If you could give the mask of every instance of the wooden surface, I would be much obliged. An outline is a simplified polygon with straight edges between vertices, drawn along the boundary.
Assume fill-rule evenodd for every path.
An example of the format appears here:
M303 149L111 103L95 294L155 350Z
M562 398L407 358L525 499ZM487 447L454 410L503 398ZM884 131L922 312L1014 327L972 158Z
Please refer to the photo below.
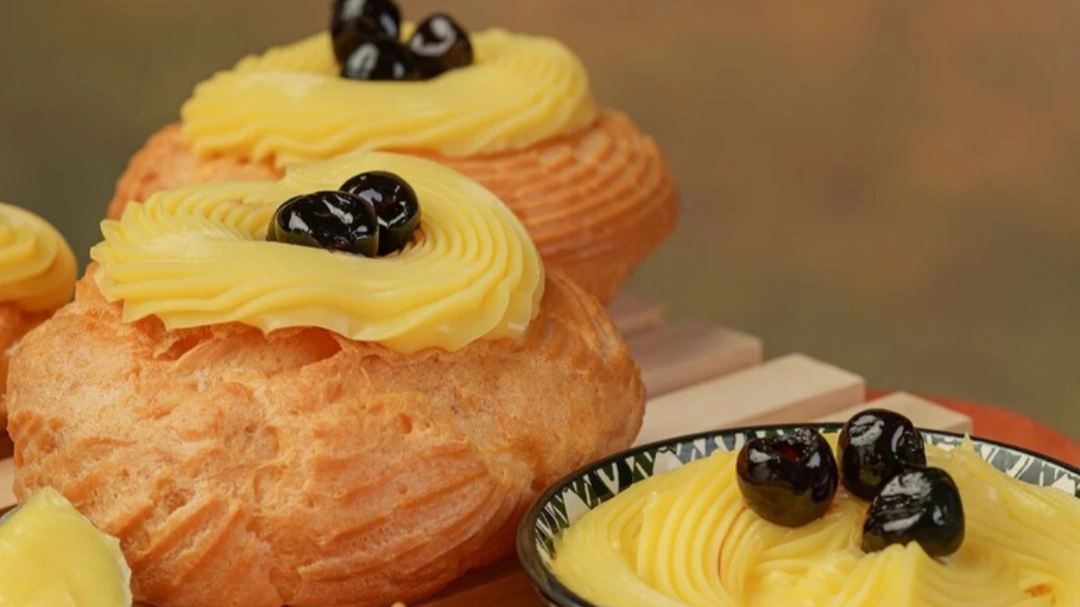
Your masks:
M865 394L865 385L861 377L803 355L793 354L769 361L752 368L691 385L648 401L644 422L635 444L643 444L690 433L743 425L808 421L835 411L863 402Z
M763 346L760 339L727 328L711 326L702 322L691 321L672 326L656 326L652 330L628 335L626 339L632 355L642 368L642 376L649 398L660 396L690 385L757 365L763 360Z

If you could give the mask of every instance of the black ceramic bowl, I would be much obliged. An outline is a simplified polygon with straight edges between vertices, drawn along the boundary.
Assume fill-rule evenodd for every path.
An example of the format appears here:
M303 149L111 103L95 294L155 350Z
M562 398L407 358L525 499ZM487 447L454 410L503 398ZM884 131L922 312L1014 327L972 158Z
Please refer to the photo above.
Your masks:
M737 451L751 437L786 433L800 427L812 427L822 432L839 432L840 424L764 426L716 431L680 437L631 449L584 467L566 477L543 493L526 515L518 530L517 549L522 565L549 607L600 607L574 594L555 577L550 566L554 551L553 539L585 513L642 480L707 456L715 451ZM1080 497L1080 468L1023 449L985 440L973 439L978 454L996 468L1021 481L1042 486L1051 486ZM959 444L964 437L958 434L921 430L926 443L948 450Z

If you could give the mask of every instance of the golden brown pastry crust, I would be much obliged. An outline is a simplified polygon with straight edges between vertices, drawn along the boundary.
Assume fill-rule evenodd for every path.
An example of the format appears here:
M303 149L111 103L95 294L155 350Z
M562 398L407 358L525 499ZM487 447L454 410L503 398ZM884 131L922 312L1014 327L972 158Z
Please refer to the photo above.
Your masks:
M45 320L53 312L35 313L30 313L10 302L4 303L0 301L0 433L6 427L7 417L6 401L3 396L6 389L6 382L10 358L10 350L15 346L16 342L30 330Z
M638 370L601 305L567 279L550 272L540 313L520 340L478 341L454 353L430 350L407 356L318 329L283 330L268 335L238 324L169 332L155 318L121 324L119 306L106 302L89 276L79 282L75 300L25 338L12 360L8 396L11 434L16 444L16 494L23 499L40 486L53 485L104 530L118 536L133 570L135 598L164 607L380 605L426 597L466 571L511 553L516 522L537 493L573 468L629 445L640 427L645 397Z
M549 267L561 270L604 303L612 299L625 279L674 229L679 210L677 187L664 157L653 140L639 132L627 115L604 109L594 124L578 133L550 140L521 151L464 158L449 158L429 153L402 151L426 157L456 169L491 190L521 218ZM115 219L129 201L144 201L152 192L205 182L242 179L272 180L282 175L269 164L224 157L198 161L181 141L179 125L171 125L154 135L129 163L107 212Z

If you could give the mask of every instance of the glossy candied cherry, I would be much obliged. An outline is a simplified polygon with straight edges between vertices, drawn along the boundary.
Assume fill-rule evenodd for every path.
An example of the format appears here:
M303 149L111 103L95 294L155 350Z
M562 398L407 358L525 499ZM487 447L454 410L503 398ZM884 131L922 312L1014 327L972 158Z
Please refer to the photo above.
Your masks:
M370 38L384 36L395 40L399 38L401 18L400 10L392 0L335 0L332 10L331 31L334 53L339 63L343 63L357 46Z
M371 204L356 196L338 191L322 191L291 198L278 208L268 228L267 239L273 241L338 251L344 251L371 257L376 255L379 245L378 222Z
M414 58L421 78L430 79L450 70L470 65L473 60L473 50L467 31L449 16L439 12L424 20L417 28L406 45Z
M419 75L412 55L395 40L384 36L366 40L359 44L344 61L341 66L340 75L345 78L357 80L415 80Z
M822 435L813 429L801 428L791 433L767 438L757 437L751 439L744 445L737 458L736 467L738 485L749 507L764 519L779 525L794 527L806 524L823 515L829 508L838 486L837 467L831 448Z
M842 428L838 438L838 455L842 483L851 494L866 500L872 499L889 480L912 466L925 466L926 460L923 439L910 420L895 412L879 409L868 409L852 417Z
M950 475L942 469L929 467L905 471L889 480L871 503L863 529L862 549L866 552L880 551L893 544L906 544L913 541L918 543L929 556L936 557L947 556L960 548L965 534L965 522L962 502L959 490Z
M386 255L403 249L411 240L414 232L419 224L421 214L419 202L413 188L403 179L394 173L383 171L373 171L357 175L344 183L340 189L365 200L373 206L378 221L379 231L379 255Z

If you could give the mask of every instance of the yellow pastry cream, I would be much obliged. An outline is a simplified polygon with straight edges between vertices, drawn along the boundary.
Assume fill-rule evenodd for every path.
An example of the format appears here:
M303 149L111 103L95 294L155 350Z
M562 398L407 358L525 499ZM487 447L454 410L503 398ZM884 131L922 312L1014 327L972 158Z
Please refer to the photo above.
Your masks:
M12 304L28 312L40 312L53 310L62 306L70 299L76 275L76 262L73 252L61 234L45 220L30 212L10 204L0 203L0 302Z
M825 607L1060 607L1080 605L1080 500L1063 491L1029 485L1005 475L980 458L967 440L951 452L927 446L928 465L944 469L955 480L965 505L966 535L960 550L944 558L930 558L917 543L891 545L881 552L865 553L859 547L868 504L840 489L826 515L802 527L790 528L769 523L747 508L736 481L736 453L720 452L641 482L581 517L556 540L555 576L579 596L605 607Z
M326 162L293 167L280 182L240 182L211 184L158 193L141 205L129 205L119 220L102 222L104 241L92 249L91 257L101 265L94 278L107 300L123 302L123 319L128 322L156 315L170 330L238 321L268 331L290 327L322 327L354 340L376 342L406 354L426 348L457 349L479 339L511 338L521 335L538 312L545 279L542 263L522 224L492 193L460 174L428 160L375 152L346 155ZM290 197L322 190L335 190L354 175L375 170L396 173L414 188L422 209L420 227L400 254L374 258L265 240L268 225L278 207Z
M129 607L132 603L130 584L131 572L120 549L118 540L100 531L55 490L47 488L37 493L0 523L0 607Z
M279 168L296 161L321 160L354 150L428 151L453 158L527 148L540 141L583 128L594 120L598 112L591 98L587 74L577 57L567 47L552 39L493 29L473 34L474 63L425 81L359 81L340 78L328 32L315 35L296 43L241 60L232 70L220 73L197 87L182 109L183 140L200 159L221 155L240 156L258 161L271 160Z

